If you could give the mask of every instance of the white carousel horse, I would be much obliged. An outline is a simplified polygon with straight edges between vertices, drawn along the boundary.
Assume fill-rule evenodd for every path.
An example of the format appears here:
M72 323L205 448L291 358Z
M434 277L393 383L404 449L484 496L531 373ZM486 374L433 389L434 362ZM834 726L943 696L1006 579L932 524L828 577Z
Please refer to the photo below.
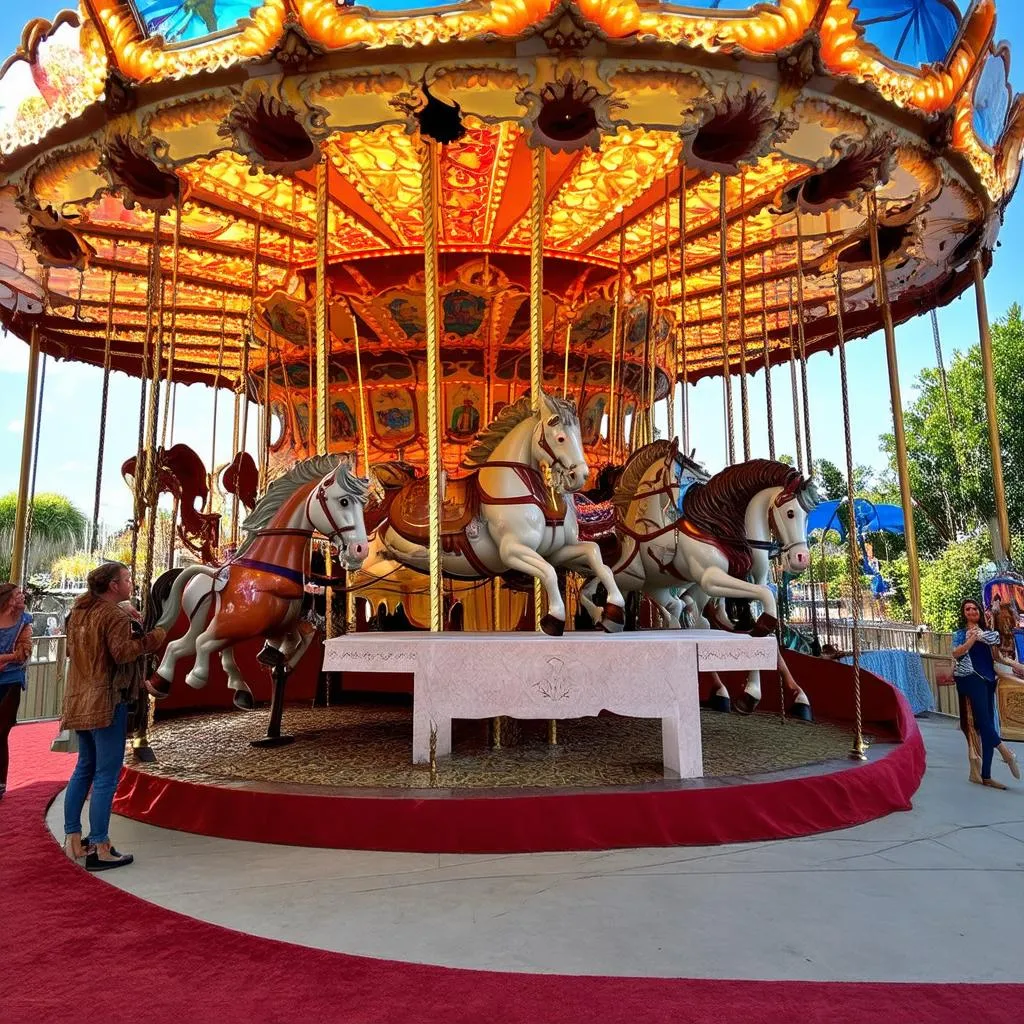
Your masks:
M503 409L495 421L481 432L463 460L476 471L464 478L444 481L442 529L442 571L448 577L463 580L479 580L512 572L541 580L549 603L541 625L545 632L559 636L564 630L566 612L555 569L562 567L588 572L604 584L609 597L602 616L606 630L619 631L624 623L624 600L609 569L604 565L597 543L580 541L573 494L584 486L590 474L581 442L579 421L574 404L541 392L539 413L533 410L529 394ZM364 572L379 579L403 565L426 573L429 569L428 547L427 480L414 480L389 492L379 514L381 521Z
M238 708L252 708L252 693L240 674L232 651L234 644L259 636L266 640L261 660L291 670L301 659L311 641L314 629L299 617L309 570L310 542L315 531L338 545L343 564L354 571L365 559L369 550L364 515L370 481L352 475L347 462L332 456L317 456L299 463L272 484L241 527L249 535L233 557L222 566L193 565L180 572L163 601L159 601L160 581L153 587L158 625L170 630L183 609L190 621L186 634L167 645L149 692L166 697L179 659L195 655L195 663L184 681L198 690L208 683L210 657L218 651Z
M685 604L693 625L709 626L702 613L709 599L733 597L761 601L763 611L755 626L755 635L767 635L777 626L775 596L766 584L770 554L779 553L789 573L798 574L809 564L806 530L807 513L819 502L813 484L792 467L766 460L754 460L733 466L704 481L697 479L678 452L677 442L657 441L634 452L623 469L612 500L616 510L616 534L620 544L611 568L622 591L643 591L657 607L665 628L678 628ZM752 711L760 698L759 672L748 673L743 711ZM596 622L601 614L592 599L599 581L591 578L580 593L580 602ZM797 717L809 717L809 705L805 693L796 687L794 704ZM684 485L684 469L692 475Z

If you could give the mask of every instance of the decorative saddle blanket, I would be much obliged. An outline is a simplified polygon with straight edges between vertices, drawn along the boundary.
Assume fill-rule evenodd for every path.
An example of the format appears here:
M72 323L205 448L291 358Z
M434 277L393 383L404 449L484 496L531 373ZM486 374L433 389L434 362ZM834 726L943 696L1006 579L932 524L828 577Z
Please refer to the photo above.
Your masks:
M402 488L391 503L389 518L392 528L410 542L427 546L429 542L429 481L425 479L415 481ZM479 510L480 499L476 473L456 480L449 478L445 481L442 509L441 534L443 538L462 535Z

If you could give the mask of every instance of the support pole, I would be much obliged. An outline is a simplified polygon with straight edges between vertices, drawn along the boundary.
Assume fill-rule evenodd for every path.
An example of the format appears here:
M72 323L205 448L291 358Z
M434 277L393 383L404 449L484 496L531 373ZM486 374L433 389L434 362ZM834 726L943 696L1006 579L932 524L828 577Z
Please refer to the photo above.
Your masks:
M1007 558L1012 558L1011 536L1005 492L1001 452L1001 445L997 417L994 366L991 337L984 282L983 266L979 257L974 257L973 268L979 326L979 336L984 372L986 413L992 461L994 497L1001 545Z
M860 611L860 571L855 530L851 528L848 533L848 549L851 578L851 617L852 657L854 680L854 712L855 738L849 756L856 760L866 760L867 744L863 736L860 667L860 642L858 626ZM836 265L836 304L837 348L840 367L847 482L847 499L852 528L854 512L853 461L847 367L843 321L843 293L841 264Z
M761 320L765 377L765 389L769 459L774 462L776 457L774 423L773 394L771 376L771 355L767 322L765 277L766 273L766 264L764 252L761 253Z
M885 272L881 263L877 229L878 225L877 199L872 195L870 203L870 241L877 299L882 313L885 338L889 385L902 507L904 518L912 619L915 625L922 622L920 575L909 473L895 337Z
M686 192L686 169L684 161L681 157L680 170L680 180L678 200L679 204L680 243L680 306L678 339L679 351L678 357L681 362L682 383L680 400L682 447L685 456L690 456L690 428L688 382L688 352L686 336L686 308L687 292L686 269L687 217Z
M12 545L10 581L21 586L26 572L25 560L28 524L30 509L30 489L39 361L39 342L38 327L34 325L31 334L27 380L19 484Z
M117 273L111 270L105 335L103 372L97 454L97 461L92 528L90 539L90 553L95 553L98 548L100 504L101 496L109 395L109 385L111 369L111 355L114 308L116 297ZM114 259L117 260L117 243L115 242Z
M613 308L612 327L609 402L608 411L609 419L608 434L610 463L615 464L618 450L618 432L617 425L619 414L619 404L616 391L616 380L620 329L624 318L622 308L624 289L624 213L620 211L619 224L619 250L617 266L616 289Z
M328 454L329 434L328 405L328 361L329 355L327 285L327 256L329 221L328 210L328 184L329 162L325 154L318 167L316 197L316 321L315 410L311 410L311 416L315 416L316 451L318 455Z
M749 461L751 456L750 421L747 362L746 315L746 217L741 213L740 280L739 314L741 417L743 452L744 461ZM741 171L740 184L740 209L745 211L746 203L745 172Z
M543 331L544 327L543 304L544 207L546 195L546 150L539 146L532 149L531 228L530 299L530 357L531 395L534 412L540 417L543 378ZM534 629L539 632L541 627L543 590L540 578L535 578L533 588L534 614Z
M443 589L440 511L442 481L440 411L440 385L441 375L440 352L438 237L438 219L440 207L436 141L421 136L422 156L422 197L424 224L424 294L426 321L427 429L427 456L428 490L430 631L437 632L443 631Z
M733 403L730 376L729 337L728 287L727 216L727 183L725 175L720 174L720 210L719 208L721 309L723 396L725 416L726 444L726 453L729 466L735 463L735 453Z

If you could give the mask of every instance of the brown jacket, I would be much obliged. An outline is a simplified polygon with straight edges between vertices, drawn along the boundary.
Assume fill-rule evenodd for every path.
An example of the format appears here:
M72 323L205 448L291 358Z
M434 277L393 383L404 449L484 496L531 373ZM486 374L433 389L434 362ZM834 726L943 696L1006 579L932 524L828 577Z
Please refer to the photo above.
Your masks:
M111 723L117 696L114 692L113 676L115 666L129 663L143 655L159 649L165 639L165 631L158 628L139 639L132 639L130 616L115 603L87 594L76 600L67 624L69 662L63 705L62 728L84 730L104 728Z

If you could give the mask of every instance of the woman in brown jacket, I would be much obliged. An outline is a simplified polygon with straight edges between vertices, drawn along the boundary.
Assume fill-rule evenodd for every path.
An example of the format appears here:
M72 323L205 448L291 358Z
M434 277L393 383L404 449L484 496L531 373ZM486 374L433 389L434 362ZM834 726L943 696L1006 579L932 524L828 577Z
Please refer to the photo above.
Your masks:
M111 845L108 833L111 807L124 758L129 694L121 693L114 678L116 666L130 663L162 646L165 634L161 629L133 637L133 617L119 605L132 595L132 572L120 562L108 562L93 570L87 577L89 592L76 600L67 625L69 662L61 728L77 730L79 742L79 759L66 791L64 805L67 854L77 859L85 857L85 866L94 872L130 864L133 856L120 854ZM82 840L81 813L91 785L89 839Z
M9 735L16 722L22 692L26 686L26 664L31 656L32 644L32 617L25 612L25 597L21 589L14 584L2 584L0 588L0 800L6 791L9 761Z

